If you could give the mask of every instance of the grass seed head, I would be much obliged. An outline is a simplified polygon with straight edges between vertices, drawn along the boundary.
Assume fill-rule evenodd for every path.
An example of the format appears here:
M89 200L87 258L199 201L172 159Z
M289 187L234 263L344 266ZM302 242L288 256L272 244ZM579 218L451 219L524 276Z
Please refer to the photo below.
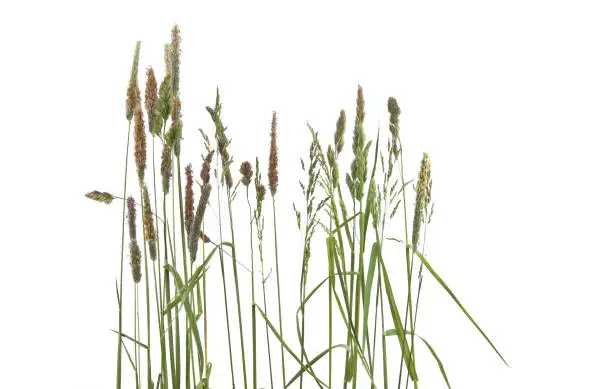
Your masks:
M144 229L145 239L148 243L151 260L154 261L157 259L157 254L155 242L156 236L155 228L154 223L154 214L153 214L150 200L150 196L148 191L148 187L144 184L143 190L144 224Z
M168 119L170 115L172 101L171 97L170 84L171 81L170 76L166 76L163 80L159 88L159 97L158 97L155 109L155 132L157 135L161 135L163 125Z
M250 162L246 161L245 161L241 164L240 168L240 172L242 176L241 181L242 184L248 187L250 185L253 174L252 168Z
M94 191L87 193L85 196L90 199L107 204L111 203L115 197L111 194L107 192Z
M202 166L201 173L200 171L200 176L202 180L202 184L205 185L209 183L210 181L210 175L212 160L214 154L214 150L211 150L204 159Z
M141 252L136 240L131 240L130 245L130 264L131 266L133 279L135 283L139 283L142 277L141 264Z
M396 159L399 153L399 116L401 111L397 102L394 97L389 97L388 102L388 111L390 116L389 123L389 129L392 135L392 139L391 150Z
M143 117L143 113L140 105L138 105L135 111L134 116L135 123L134 128L135 159L139 181L141 184L144 179L144 174L146 166L146 139L145 126Z
M418 180L416 187L416 198L413 225L412 244L415 250L416 249L420 238L420 227L424 220L426 210L431 198L431 163L428 154L424 153L421 164Z
M128 218L129 236L131 240L135 240L136 238L136 212L135 201L134 199L131 195L127 200L128 213L127 218Z
M162 185L163 193L168 195L170 184L170 178L172 174L171 155L171 150L168 144L164 144L162 155L161 167Z
M180 60L181 50L180 46L181 42L180 31L178 25L175 24L172 30L171 35L171 42L169 47L168 52L169 63L171 71L171 90L173 96L178 96L179 89L180 69Z
M137 41L135 49L129 83L128 84L126 102L126 116L127 120L132 120L135 110L137 106L140 102L140 91L138 85L137 78L139 61L140 49L141 42Z
M185 169L186 180L185 191L185 226L187 234L189 234L191 229L194 217L194 203L193 180L193 173L192 168L190 163Z
M149 130L152 134L156 134L156 120L155 116L158 97L157 84L153 69L149 67L146 74L147 78L145 92L145 106L148 116L148 120Z
M344 145L344 136L346 129L346 114L344 110L341 110L339 117L336 123L336 131L334 137L336 154L339 155L343 149Z
M270 192L273 198L276 195L278 186L278 180L279 176L278 171L278 157L277 134L277 116L276 112L273 112L271 127L271 138L269 159L268 172L268 180Z
M202 187L201 193L193 223L190 229L188 240L191 261L194 262L196 258L198 242L201 232L200 226L202 225L207 204L210 196L211 190L211 184L207 184Z

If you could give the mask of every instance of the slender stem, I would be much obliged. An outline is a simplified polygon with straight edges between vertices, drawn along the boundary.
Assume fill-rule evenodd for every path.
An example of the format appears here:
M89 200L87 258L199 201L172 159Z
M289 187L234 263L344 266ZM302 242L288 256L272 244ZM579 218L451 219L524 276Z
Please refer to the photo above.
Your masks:
M224 257L223 255L224 251L222 247L220 247L219 252L220 263L222 278L223 285L224 299L226 322L226 327L227 331L230 365L232 380L232 388L235 388L235 376L234 372L232 351L231 342L231 334L229 322L229 314L228 309L227 294L226 281L224 267ZM220 190L221 182L222 178L219 178L217 188L217 203L219 224L219 228L220 244L224 243L223 242L222 225L221 213L220 197ZM219 167L219 159L217 154L217 172Z
M282 309L280 293L280 278L279 271L278 250L277 227L276 214L275 197L272 198L273 208L273 222L274 228L275 250L276 277L277 289L277 301L278 305L279 321L280 337L283 339ZM283 387L286 387L285 357L284 349L281 345L282 376L283 378Z
M232 210L231 203L232 202L231 198L230 187L226 186L227 202L230 220L230 227L232 243L232 260L236 297L237 309L238 313L239 329L241 349L243 372L244 388L247 389L247 371L246 367L244 343L242 317L241 311L239 287L237 267L237 258L235 246L235 241Z
M178 378L176 374L175 354L173 329L172 322L172 310L169 310L167 314L169 347L170 353L170 364L173 387L178 388ZM164 257L165 265L168 265L168 257L169 231L167 213L166 198L166 194L164 194L163 202L164 224ZM170 283L168 270L164 270L165 301L167 306L170 301Z
M175 309L176 333L175 331L175 348L176 367L175 371L176 375L176 387L180 389L181 373L180 365L181 367L180 338L180 321L179 310L177 306ZM172 248L173 256L172 258L173 266L176 270L177 245L176 244L176 224L177 226L175 210L176 211L175 201L176 203L175 194L176 180L172 179L172 236L173 234L172 240L173 244ZM180 169L175 168L172 164L172 177L177 175L176 169L177 170L180 177ZM178 289L175 284L175 292L178 293ZM172 154L172 160L176 157ZM179 203L182 201L179 195Z
M140 339L139 321L138 300L138 292L137 285L138 284L134 283L134 337L138 342ZM134 342L134 351L135 365L136 367L135 371L136 389L140 388L139 374L140 368L140 360L139 355L140 353L139 348L136 342Z
M250 244L251 266L251 308L252 330L252 355L253 383L252 388L257 389L257 344L256 323L255 300L255 277L254 260L253 237L253 217L252 208L249 199L248 185L246 188L246 197L249 208L249 228Z
M117 389L121 388L122 347L122 312L123 290L123 278L124 256L125 228L126 193L129 149L131 126L131 119L128 125L128 132L126 146L124 176L122 218L122 231L121 244L120 267L119 317L119 321L118 325L119 331L118 337L117 356L116 379L116 385Z
M355 320L356 340L359 339L360 325L360 304L362 297L363 290L362 285L364 281L364 274L363 255L365 248L365 238L364 234L365 230L363 223L365 223L365 219L363 215L363 209L362 202L360 199L359 204L360 215L359 219L360 232L359 249L358 276L357 277L355 299ZM358 375L356 373L352 383L353 389L356 389ZM364 321L368 319L365 317Z

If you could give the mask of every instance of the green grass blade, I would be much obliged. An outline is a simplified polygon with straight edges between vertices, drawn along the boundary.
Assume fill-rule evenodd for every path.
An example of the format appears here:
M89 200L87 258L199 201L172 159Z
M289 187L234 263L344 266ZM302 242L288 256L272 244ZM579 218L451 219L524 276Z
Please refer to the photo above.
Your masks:
M135 339L134 338L127 335L111 329L111 331L121 336L130 340L140 346L146 349L148 349L147 345L140 342Z
M437 362L438 366L448 388L451 389L451 387L447 376L442 362L433 348L422 336L416 335L426 346L429 350L431 354ZM395 336L399 333L394 329L383 332L385 336ZM406 331L405 334L411 334L410 331Z
M413 251L420 259L424 265L436 280L447 292L463 312L489 344L493 349L506 366L510 366L508 364L501 354L481 328L467 311L456 296L448 286L434 270L429 263L425 257L419 252L411 247L411 245L408 245Z
M326 349L319 354L308 363L301 368L287 383L286 387L288 387L303 374L306 370L311 368L314 364L322 358L328 353L332 350L336 348L347 348L346 345L342 344L338 344Z
M364 292L364 317L367 318L368 316L371 297L371 291L374 277L376 261L379 254L379 242L374 242L372 246L370 259ZM366 327L366 332L364 332L364 337L367 332L367 325Z

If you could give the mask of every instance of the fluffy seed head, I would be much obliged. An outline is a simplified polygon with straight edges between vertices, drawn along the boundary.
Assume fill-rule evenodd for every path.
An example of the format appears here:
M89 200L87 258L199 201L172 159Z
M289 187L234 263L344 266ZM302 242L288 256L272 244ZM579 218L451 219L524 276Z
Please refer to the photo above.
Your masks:
M139 283L142 277L141 266L141 252L139 246L135 240L131 240L130 245L130 264L131 266L133 279L135 283Z
M335 151L338 156L342 150L344 146L344 136L346 128L346 114L344 110L341 110L339 117L336 123L336 130L334 138L335 142Z
M146 166L146 135L144 125L143 113L139 104L135 111L134 116L135 122L134 129L135 154L135 159L139 180L141 184L144 179L144 174Z
M185 227L188 235L192 226L194 215L194 203L193 180L193 173L192 168L190 163L185 169L186 180L185 191Z
M271 138L269 158L268 173L268 180L270 192L273 198L277 193L279 173L278 172L278 157L277 134L277 117L276 112L273 112L271 127Z
M109 204L113 201L114 197L113 195L107 192L93 191L88 193L85 196L90 199L107 204Z
M131 195L127 200L128 213L127 218L128 218L129 236L131 240L135 240L136 238L136 212L135 201L134 199Z
M170 83L171 81L170 76L166 76L163 80L160 86L159 91L159 95L155 109L155 134L160 135L165 121L167 121L170 115L172 99L171 98Z
M171 150L168 144L164 144L162 154L161 169L162 183L163 193L168 195L170 183L170 178L172 174L171 157Z
M253 174L252 168L250 162L246 161L245 161L241 164L240 168L240 172L242 176L241 181L242 184L248 187L250 185Z
M157 84L153 69L149 67L146 74L147 75L147 79L145 91L145 106L148 116L148 120L149 130L152 134L156 134L156 120L155 116L158 97Z

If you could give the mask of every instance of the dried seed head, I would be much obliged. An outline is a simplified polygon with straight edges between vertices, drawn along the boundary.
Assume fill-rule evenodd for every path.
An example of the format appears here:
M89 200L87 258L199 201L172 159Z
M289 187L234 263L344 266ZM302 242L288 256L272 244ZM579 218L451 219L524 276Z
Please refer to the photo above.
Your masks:
M130 264L131 266L133 279L135 283L139 283L142 277L141 266L141 252L139 246L135 240L131 240L130 245Z
M128 213L127 218L128 218L129 236L131 240L135 240L136 238L136 214L135 201L134 199L131 195L127 200Z
M172 30L171 35L171 42L168 50L169 64L170 65L172 81L171 86L172 95L177 96L179 91L180 65L180 57L181 51L180 46L181 40L179 27L175 24Z
M200 227L203 222L204 215L209 198L211 190L211 184L207 184L202 187L201 193L192 227L191 227L188 241L189 245L190 257L191 261L194 262L196 258L198 243L199 236L201 231Z
M192 225L194 217L194 203L193 180L193 173L192 168L190 163L185 169L186 180L185 191L185 228L188 235L189 235Z
M150 66L147 70L147 79L145 91L145 106L148 116L148 120L149 130L152 134L156 134L156 120L155 116L158 97L157 84L153 69Z
M395 98L393 97L389 97L388 102L388 111L390 115L389 124L389 129L392 135L392 139L391 150L396 159L399 153L399 116L401 111Z
M204 159L202 166L201 173L200 171L200 176L202 180L202 184L205 185L209 183L210 181L210 173L213 155L214 155L214 150L211 150Z
M114 197L113 195L107 192L93 191L88 193L85 196L90 199L107 204L109 204L113 201Z
M162 154L161 169L162 183L163 193L168 195L170 183L170 178L172 174L171 156L171 152L170 148L168 144L164 144Z
M136 107L140 102L140 92L138 86L137 77L139 60L140 48L140 41L138 41L135 49L129 83L128 83L126 103L126 116L127 120L131 120L134 114Z
M346 128L346 114L344 110L341 110L339 117L336 124L336 130L334 138L335 142L335 151L338 156L342 150L344 146L344 136Z
M241 165L240 170L241 176L242 174L241 183L244 185L248 187L250 185L253 174L252 168L250 163L248 161L244 161Z
M277 134L277 117L276 112L273 112L271 127L271 138L269 158L268 173L268 180L270 192L273 198L275 196L277 191L278 183L278 157Z
M412 245L415 250L419 242L421 224L423 223L427 207L431 199L431 163L428 154L424 153L419 174L418 181L416 187L416 199L413 223Z
M135 159L139 180L141 184L144 180L144 174L146 166L146 135L144 125L143 113L139 104L135 111L134 116L135 122L134 129L135 154Z

